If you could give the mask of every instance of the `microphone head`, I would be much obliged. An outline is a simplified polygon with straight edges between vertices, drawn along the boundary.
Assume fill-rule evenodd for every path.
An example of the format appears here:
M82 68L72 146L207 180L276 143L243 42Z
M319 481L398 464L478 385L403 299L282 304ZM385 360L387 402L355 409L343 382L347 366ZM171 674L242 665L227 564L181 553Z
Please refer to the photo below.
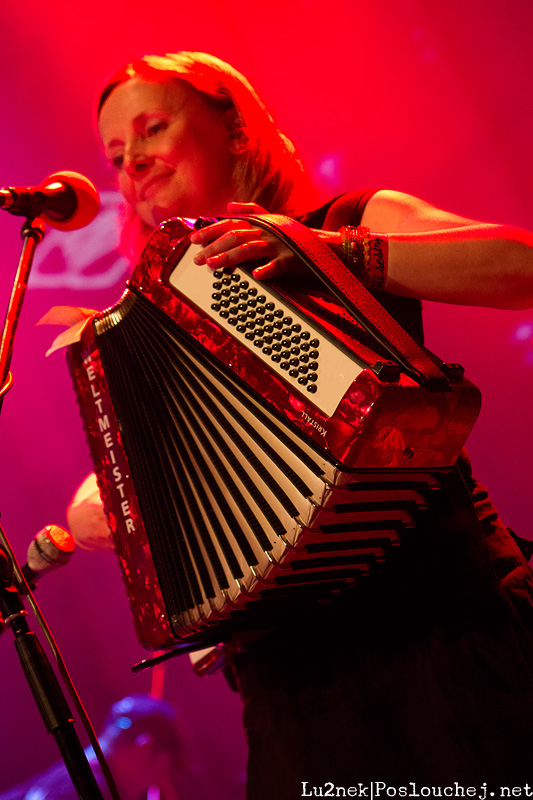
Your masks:
M39 215L49 226L65 231L78 229L84 227L94 219L100 208L100 201L98 191L92 182L86 177L77 172L65 170L53 173L43 180L39 186L43 192L55 188L54 184L62 184L67 190L71 190L71 196L66 197L59 212L44 212Z
M75 549L75 543L71 533L57 525L48 525L35 535L29 546L27 554L27 565L34 573L43 574L55 570L69 561Z

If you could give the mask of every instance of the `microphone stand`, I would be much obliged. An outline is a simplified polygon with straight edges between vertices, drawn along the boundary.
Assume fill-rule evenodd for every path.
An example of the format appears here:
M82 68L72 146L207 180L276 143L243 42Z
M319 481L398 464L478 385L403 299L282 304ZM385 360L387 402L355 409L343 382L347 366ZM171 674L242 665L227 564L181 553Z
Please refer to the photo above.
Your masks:
M0 612L6 624L10 626L15 636L15 647L26 678L48 733L53 733L73 784L81 800L104 800L74 727L74 720L55 674L47 657L35 634L29 628L26 618L27 614L17 584L13 577L15 558L3 531L0 526ZM5 393L11 388L13 382L10 367L14 340L36 247L43 237L45 228L43 220L38 218L27 218L22 228L23 245L16 276L6 316L0 344L0 411Z
M19 592L10 578L11 563L6 552L0 548L0 612L4 619L5 624L10 626L15 637L15 647L26 678L48 733L54 736L73 784L80 798L84 800L99 800L103 798L82 746L74 729L74 721L53 669L35 633L31 631L26 619L27 614Z

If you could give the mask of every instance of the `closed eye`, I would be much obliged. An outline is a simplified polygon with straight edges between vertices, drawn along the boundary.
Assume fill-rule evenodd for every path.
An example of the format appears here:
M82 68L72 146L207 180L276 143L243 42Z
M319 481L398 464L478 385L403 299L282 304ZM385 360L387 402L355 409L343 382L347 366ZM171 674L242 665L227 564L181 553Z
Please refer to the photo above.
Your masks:
M168 126L167 121L162 120L155 122L151 123L146 127L145 132L145 136L148 138L156 135L160 132L165 130Z
M122 168L124 160L124 156L121 154L117 154L109 159L108 162L112 168L118 171Z

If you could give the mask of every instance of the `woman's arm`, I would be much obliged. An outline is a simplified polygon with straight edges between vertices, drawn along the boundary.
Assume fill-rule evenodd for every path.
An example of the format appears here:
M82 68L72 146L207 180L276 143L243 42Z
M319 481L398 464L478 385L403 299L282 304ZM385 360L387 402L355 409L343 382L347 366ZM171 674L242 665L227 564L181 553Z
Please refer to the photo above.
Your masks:
M362 221L373 233L388 234L388 269L383 289L394 294L451 303L517 309L533 306L533 234L517 227L482 223L446 212L410 195L387 190L378 192L367 203ZM264 280L298 268L290 251L271 234L241 222L225 221L216 224L194 234L193 240L206 246L196 261L213 267L232 266L247 260L267 259L269 263L254 270L254 277ZM342 253L342 237L339 232L315 231L340 257ZM263 209L247 204L230 204L229 213L264 213Z
M443 211L417 198L399 192L382 191L375 194L366 206L361 223L374 232L389 233L389 248L388 271L384 289L392 293L425 299L467 305L479 305L503 308L524 308L533 306L533 233L513 226L482 223Z

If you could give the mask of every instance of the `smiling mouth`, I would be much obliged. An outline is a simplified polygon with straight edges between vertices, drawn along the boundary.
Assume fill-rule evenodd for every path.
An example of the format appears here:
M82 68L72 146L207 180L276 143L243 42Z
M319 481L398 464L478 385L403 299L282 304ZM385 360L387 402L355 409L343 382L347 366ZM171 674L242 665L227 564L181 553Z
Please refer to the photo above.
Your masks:
M152 178L142 187L140 194L141 201L146 201L151 199L157 192L162 184L172 177L173 173L169 172Z

